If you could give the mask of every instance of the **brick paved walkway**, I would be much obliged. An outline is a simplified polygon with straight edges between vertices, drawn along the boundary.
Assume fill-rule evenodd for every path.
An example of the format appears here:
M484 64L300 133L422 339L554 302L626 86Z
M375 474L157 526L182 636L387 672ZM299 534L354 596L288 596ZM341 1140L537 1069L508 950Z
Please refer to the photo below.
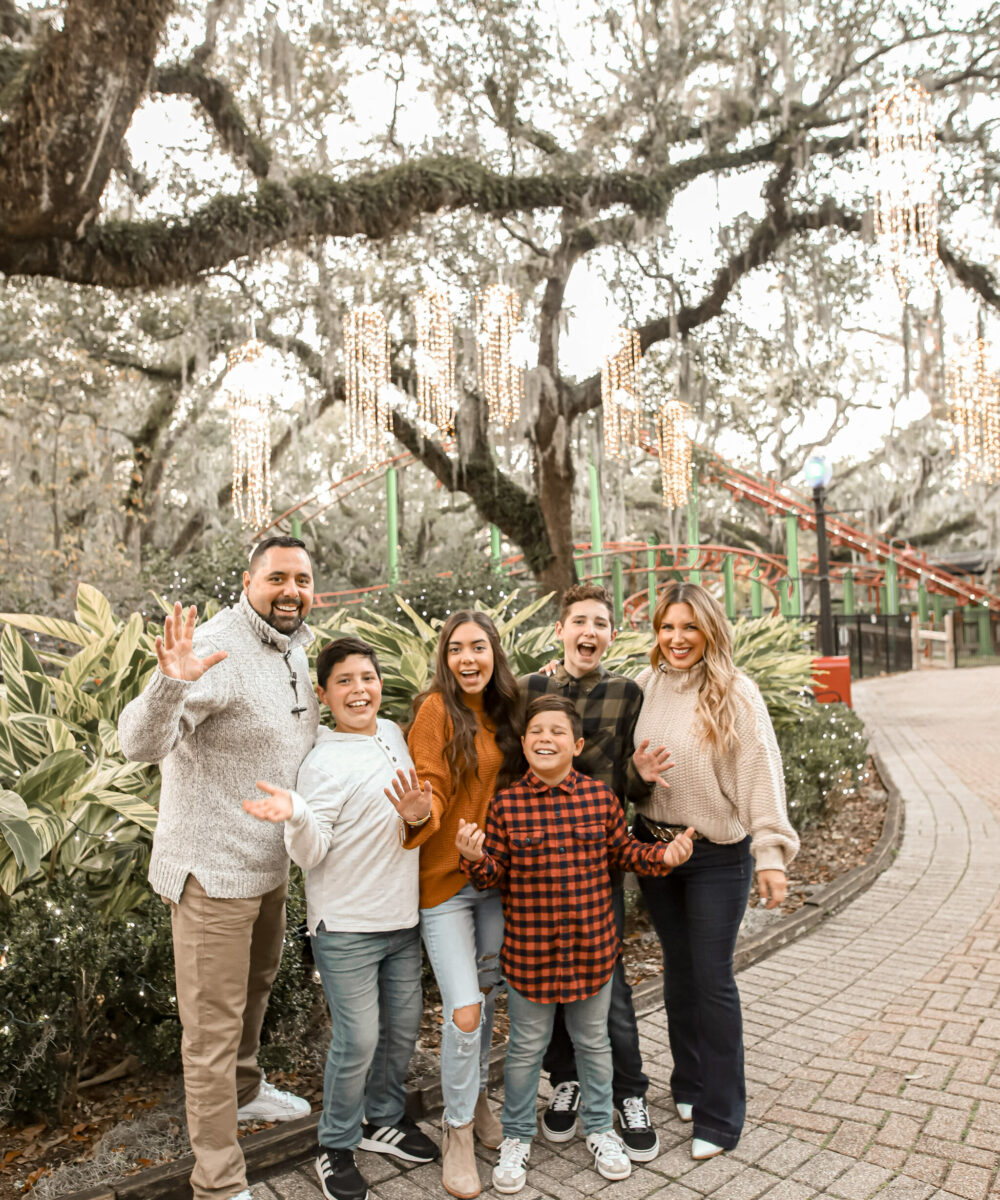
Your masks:
M821 1196L844 1200L936 1200L1000 1196L1000 764L1000 667L882 678L856 685L856 707L873 729L885 763L905 799L906 829L899 858L864 895L806 937L739 975L746 1025L750 1117L741 1144L734 1152L698 1165L689 1157L689 1135L673 1115L666 1087L671 1061L662 1013L640 1020L653 1111L664 1153L620 1184L608 1184L593 1172L580 1139L556 1151L537 1138L524 1200L539 1196L570 1200L600 1192L611 1200L702 1200L812 1200ZM387 1160L361 1154L359 1162L378 1200L444 1200L437 1166L400 1171ZM311 1162L255 1186L259 1200L319 1200ZM480 1162L485 1188L493 1155Z

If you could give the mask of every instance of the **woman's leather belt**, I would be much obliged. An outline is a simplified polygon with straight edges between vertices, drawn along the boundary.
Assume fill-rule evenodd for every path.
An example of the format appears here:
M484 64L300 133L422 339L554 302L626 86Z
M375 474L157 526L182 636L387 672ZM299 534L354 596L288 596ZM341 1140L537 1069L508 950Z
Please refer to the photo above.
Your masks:
M680 834L684 833L689 826L681 824L677 825L666 824L654 821L644 814L638 813L635 818L640 820L651 835L658 840L670 843ZM692 840L701 840L703 835L697 832L692 835Z

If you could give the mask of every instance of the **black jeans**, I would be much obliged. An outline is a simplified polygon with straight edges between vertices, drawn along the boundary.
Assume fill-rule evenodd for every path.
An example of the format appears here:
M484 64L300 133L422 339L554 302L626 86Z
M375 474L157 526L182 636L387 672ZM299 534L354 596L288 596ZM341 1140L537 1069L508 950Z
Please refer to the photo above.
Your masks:
M612 1050L614 1103L618 1106L625 1097L646 1095L649 1081L643 1070L631 988L627 981L620 957L612 975L612 989L608 1020L608 1031ZM558 1004L551 1038L543 1060L543 1068L548 1074L553 1086L578 1079L573 1046L565 1025L563 1006ZM619 877L613 877L612 901L616 929L620 938L624 930L624 891Z
M749 836L739 843L724 845L697 839L691 859L664 878L640 877L639 882L652 923L661 942L664 964L664 995L674 1067L670 1082L674 1101L693 1104L693 1135L730 1150L738 1144L745 1118L746 1098L740 1000L734 975L733 958L738 929L746 909L753 869ZM638 840L648 842L655 840L639 820L633 832Z

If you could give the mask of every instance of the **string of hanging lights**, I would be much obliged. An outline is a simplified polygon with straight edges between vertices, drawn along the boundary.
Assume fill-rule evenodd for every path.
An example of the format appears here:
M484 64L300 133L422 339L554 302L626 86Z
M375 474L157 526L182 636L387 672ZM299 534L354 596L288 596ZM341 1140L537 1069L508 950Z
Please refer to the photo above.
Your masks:
M961 346L955 357L949 364L946 377L947 389L952 401L952 420L954 431L953 451L958 459L961 485L965 488L976 482L994 483L1000 480L1000 377L990 368L988 343L982 338L978 338Z
M620 327L612 334L612 348L604 360L601 375L601 391L605 450L612 457L623 458L628 447L640 446L644 433L640 365L642 356L639 336L636 331Z
M914 79L901 79L898 84L879 93L870 107L868 130L868 151L873 183L874 229L882 268L893 280L903 302L911 291L931 283L938 252L938 234L936 136L931 116L931 101L928 92Z
M476 296L477 364L479 387L488 404L490 419L503 426L510 426L518 422L524 395L524 370L515 360L512 344L520 323L521 311L520 299L513 289L497 282Z
M242 525L257 528L264 526L270 518L271 500L270 458L271 451L270 430L271 391L267 372L262 369L263 344L252 335L247 342L231 351L227 357L227 370L220 389L227 399L232 449L232 500L234 514Z
M657 438L661 477L663 507L678 508L687 503L690 488L691 468L691 440L686 428L691 414L689 407L679 400L671 400L660 406L657 415Z
M364 306L353 310L348 314L344 328L345 382L347 417L347 435L352 454L369 464L377 463L384 455L386 436L391 430L391 410L389 404L390 367L388 329L384 316L375 308Z
M452 315L447 295L433 289L424 289L415 296L414 307L416 330L415 362L417 381L418 416L430 425L447 433L453 432L455 411L455 359Z

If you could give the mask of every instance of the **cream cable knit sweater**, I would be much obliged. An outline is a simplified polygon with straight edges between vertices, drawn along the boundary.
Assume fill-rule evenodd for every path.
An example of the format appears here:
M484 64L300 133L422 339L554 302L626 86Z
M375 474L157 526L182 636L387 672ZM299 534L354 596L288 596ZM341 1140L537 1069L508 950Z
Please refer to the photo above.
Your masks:
M243 799L260 797L255 781L261 779L291 790L303 758L313 745L318 725L318 703L311 684L305 649L314 636L305 624L289 636L274 629L253 609L244 593L235 607L224 609L194 632L194 651L200 658L220 648L229 654L194 683L165 676L156 668L143 692L126 706L119 718L119 739L127 759L162 763L161 795L149 871L150 885L160 895L179 902L188 874L193 874L212 898L249 898L263 895L287 879L288 865L282 826L260 821L242 810ZM295 693L290 686L291 671L298 677ZM296 716L290 712L294 705L305 709Z
M691 825L710 841L726 844L737 842L749 833L757 870L784 869L798 851L799 839L787 816L781 758L771 721L759 689L746 675L738 674L735 685L738 697L736 727L738 746L724 755L702 741L695 712L699 687L704 677L704 664L684 670L668 667L644 670L637 678L645 697L635 730L636 745L649 738L653 746L665 744L675 765L668 773L670 789L657 784L648 802L636 802L636 810L661 823Z

